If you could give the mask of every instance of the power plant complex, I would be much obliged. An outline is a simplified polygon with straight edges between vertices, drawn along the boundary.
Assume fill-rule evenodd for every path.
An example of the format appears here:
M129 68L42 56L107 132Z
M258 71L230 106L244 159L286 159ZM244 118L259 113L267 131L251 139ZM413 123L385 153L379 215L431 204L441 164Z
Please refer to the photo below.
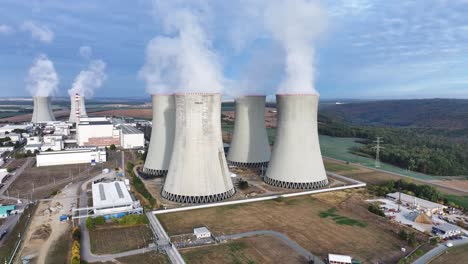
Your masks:
M33 113L31 122L34 123L44 123L51 122L56 120L52 110L51 103L51 98L49 97L48 97L37 96L33 97Z
M263 179L265 183L278 187L292 189L310 189L321 188L329 183L322 159L319 143L317 125L318 94L277 95L278 119L276 141L271 152L265 124L265 96L244 96L236 99L234 131L227 159L224 152L221 128L221 95L208 93L184 93L172 95L153 95L153 127L146 161L142 173L154 176L166 176L161 192L162 198L179 203L210 203L230 198L236 193L228 166L253 168L268 167Z

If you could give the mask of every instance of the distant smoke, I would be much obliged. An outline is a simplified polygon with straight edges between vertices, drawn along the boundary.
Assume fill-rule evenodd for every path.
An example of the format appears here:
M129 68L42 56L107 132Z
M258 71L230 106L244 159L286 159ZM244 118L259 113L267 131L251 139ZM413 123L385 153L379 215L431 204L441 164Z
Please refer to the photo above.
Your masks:
M30 32L32 37L44 43L51 43L54 37L54 33L46 26L33 21L25 21L21 27L22 31L28 31Z
M8 25L4 24L0 24L0 34L9 34L13 32L13 28Z
M29 70L28 76L26 80L26 86L31 95L36 96L44 96L44 97L53 95L56 91L58 86L59 80L58 76L56 72L52 61L50 61L46 55L42 54L37 57L35 62Z
M184 3L184 1L155 1L156 16L161 19L164 29L164 36L158 36L154 38L148 43L146 51L146 62L139 74L140 78L145 79L147 91L151 93L194 92L221 92L224 82L221 64L217 54L213 50L211 39L207 35L207 25L203 20L207 15L203 1L194 1L195 5L190 5L190 2Z
M79 49L80 56L86 59L90 59L92 56L92 48L88 46L81 46Z
M88 69L81 71L75 79L71 89L68 92L70 96L74 95L76 93L80 94L81 96L85 96L86 98L90 98L94 96L94 93L97 88L101 87L103 83L107 77L105 73L106 65L104 61L100 60L94 60L89 63Z
M264 16L266 28L271 32L272 36L282 47L285 53L285 69L286 77L279 86L278 93L317 93L314 86L316 72L315 67L315 50L314 45L317 38L324 30L326 26L326 16L319 5L318 1L296 0L290 0L286 1L278 0L269 0Z

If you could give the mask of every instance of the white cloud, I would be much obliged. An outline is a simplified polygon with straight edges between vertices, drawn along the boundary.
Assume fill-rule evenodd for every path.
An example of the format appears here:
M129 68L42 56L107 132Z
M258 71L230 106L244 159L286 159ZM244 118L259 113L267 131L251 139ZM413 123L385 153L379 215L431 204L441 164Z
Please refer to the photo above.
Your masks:
M86 59L90 59L92 56L92 48L88 46L81 46L79 49L80 56Z
M48 27L37 22L31 21L28 20L23 23L21 27L22 30L30 32L32 37L44 43L51 43L54 37L54 35L53 31L48 28Z
M0 24L0 34L8 34L12 32L13 32L13 28L5 24Z

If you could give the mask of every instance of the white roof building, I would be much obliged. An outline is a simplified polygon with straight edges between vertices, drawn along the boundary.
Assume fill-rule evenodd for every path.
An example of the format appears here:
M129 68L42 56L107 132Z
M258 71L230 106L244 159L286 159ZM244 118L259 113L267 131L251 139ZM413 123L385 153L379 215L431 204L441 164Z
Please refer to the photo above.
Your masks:
M350 256L334 254L329 254L328 256L328 260L330 264L350 264L352 263L352 259Z
M132 126L126 125L122 125L120 126L121 130L121 145L124 149L143 148L145 143L144 134L143 132Z
M402 204L408 204L418 209L424 210L429 212L433 214L434 213L440 212L449 207L443 205L426 200L402 193L401 194L401 200ZM396 193L391 193L387 194L387 197L396 201L400 199L400 193L398 192L394 192Z
M205 227L202 227L198 228L194 228L194 235L195 235L197 239L203 238L207 238L211 237L211 232Z
M79 148L75 149L68 149L60 151L48 151L42 152L36 156L36 161L37 167L50 166L62 165L79 164L86 164L101 163L106 162L107 158L105 150L101 150L97 148Z
M30 130L32 129L32 125L31 124L25 125L13 125L7 124L7 125L0 127L0 133L4 133L6 132L11 133L12 131L16 129L25 130Z
M101 182L92 184L92 190L93 204L95 215L109 215L122 213L129 212L142 212L142 209L138 200L134 200L127 189L123 181L115 181L113 182Z

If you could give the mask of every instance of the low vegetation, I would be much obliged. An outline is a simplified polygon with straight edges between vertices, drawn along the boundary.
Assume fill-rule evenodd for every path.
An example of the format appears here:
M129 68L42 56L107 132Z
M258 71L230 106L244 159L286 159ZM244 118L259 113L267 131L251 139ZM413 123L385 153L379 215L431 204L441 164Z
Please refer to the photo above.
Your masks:
M334 207L331 208L325 211L321 211L318 215L322 218L331 218L336 224L343 225L356 226L361 227L363 228L367 226L367 223L363 221L360 221L343 216L338 215L337 213L338 209Z
M80 246L81 232L79 228L80 227L75 227L72 231L72 238L73 238L71 258L71 264L79 264L81 263Z
M372 203L370 205L369 203L368 210L371 212L379 216L384 217L385 217L385 213L384 212L380 207L378 204Z

